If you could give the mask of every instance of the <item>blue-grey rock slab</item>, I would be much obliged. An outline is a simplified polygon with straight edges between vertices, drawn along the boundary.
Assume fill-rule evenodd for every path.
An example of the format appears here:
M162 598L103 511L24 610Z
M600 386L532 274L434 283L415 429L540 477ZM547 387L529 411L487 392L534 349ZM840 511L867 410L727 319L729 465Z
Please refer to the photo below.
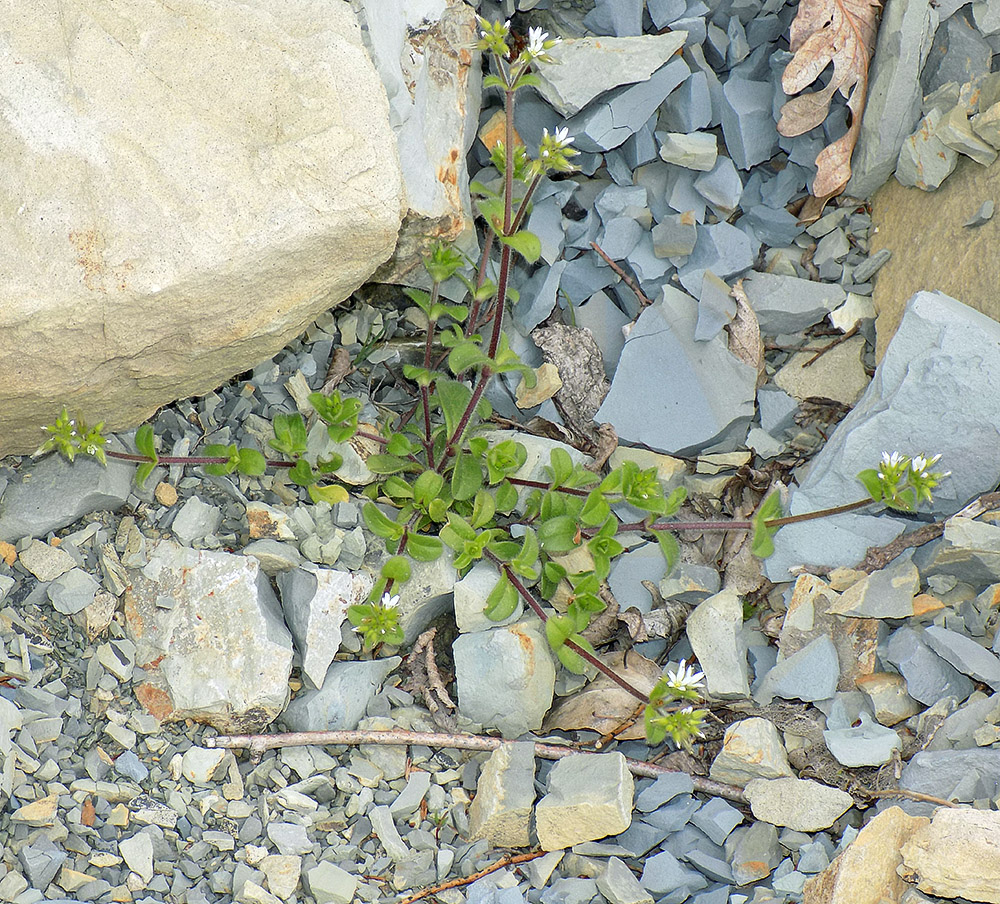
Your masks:
M906 691L915 700L929 706L946 696L954 696L960 701L965 700L973 690L972 682L931 649L917 630L907 625L896 630L880 650L880 657L898 670L906 680Z
M704 72L694 71L689 78L668 97L661 107L659 121L663 128L678 132L692 132L706 128L712 122L712 103L708 79Z
M721 110L722 127L727 149L738 168L746 170L771 158L778 150L778 134L772 114L772 105L775 89L771 83L738 78L731 75L723 86L724 105Z
M995 799L1000 793L1000 750L992 748L983 749L926 751L917 752L904 767L899 782L900 789L924 794L961 803L970 803L976 800ZM897 800L880 802L879 810L889 806L899 806L909 814L931 816L936 808L935 804L902 798Z
M663 579L666 573L666 563L658 544L647 543L636 548L628 550L614 560L608 579L612 592L619 601L627 604L624 608L635 607L641 612L649 612L652 607L652 601L649 595L642 587L641 582L647 580L657 584Z
M575 321L577 326L589 329L601 351L605 373L609 381L613 378L625 341L621 328L631 321L606 293L602 291L594 293L586 303L575 309Z
M647 35L631 37L589 37L565 40L547 52L559 65L538 66L539 92L564 118L576 114L600 94L623 85L645 81L683 47L686 37L684 32L672 31L662 35Z
M699 872L686 866L668 851L663 851L645 860L639 883L658 900L665 896L683 889L687 894L705 888L709 881Z
M641 820L634 820L626 831L616 836L616 843L629 851L632 857L641 858L661 843L668 834L667 830L649 824Z
M453 642L459 709L465 716L486 727L499 729L504 737L515 738L529 731L538 729L552 702L555 679L555 668L544 630L537 620L526 620L514 624L462 635Z
M730 354L724 336L708 342L697 342L694 337L698 313L695 299L667 285L659 299L643 311L626 342L611 388L595 418L600 422L610 422L622 440L667 453L696 453L710 447L718 451L733 451L742 441L754 409L756 371Z
M789 657L779 661L766 675L754 697L765 706L776 696L786 699L797 699L811 702L828 699L834 696L840 675L839 661L833 641L827 634L822 634Z
M46 593L57 611L61 613L71 615L81 611L94 602L95 595L100 588L100 584L92 575L80 568L74 568L54 579L46 588Z
M701 173L694 181L694 188L710 205L714 213L721 219L726 219L732 215L740 204L743 188L743 182L731 159L723 156L716 161L710 170Z
M855 475L861 470L877 466L883 451L899 451L904 454L943 455L939 467L952 472L935 490L932 512L938 517L955 513L971 499L1000 483L1000 445L996 442L1000 413L1000 323L939 292L919 292L909 300L899 327L862 398L833 433L790 498L789 514L797 514L864 497L864 492ZM887 543L911 525L885 515L851 513L784 527L775 537L775 554L765 562L765 573L772 581L788 580L788 568L807 563L852 566L861 560L868 547Z
M674 57L645 81L610 92L601 102L581 111L565 123L575 140L574 146L582 151L594 153L612 149L619 146L641 129L665 98L689 76L691 70L682 58Z
M343 640L343 627L349 606L364 602L372 588L372 578L368 574L321 568L311 564L303 568L296 568L280 573L277 578L282 610L302 661L302 672L311 687L320 687Z
M824 739L827 747L833 755L842 765L850 767L883 765L890 760L894 752L900 750L902 745L899 735L892 729L879 725L866 713L861 713L859 726L824 731Z
M683 261L674 261L678 266L678 276L683 287L691 294L700 294L703 273L709 269L717 276L725 280L751 269L760 245L758 240L750 238L746 233L725 221L710 225L697 227L698 235L694 251Z
M40 537L73 523L89 513L100 511L113 511L123 506L132 489L135 465L110 459L106 467L91 457L79 456L71 463L54 452L36 462L26 461L17 472L17 478L8 483L0 498L0 541L14 542L25 537ZM110 448L120 451L131 451L114 439Z
M968 636L936 625L931 625L924 629L923 639L931 649L959 671L980 682L986 683L995 691L1000 690L1000 660L996 655Z
M777 829L768 822L754 822L745 828L738 828L727 838L725 846L735 884L742 886L767 877L782 859L782 849L779 844Z
M742 286L757 317L762 333L769 336L799 332L819 322L846 300L847 294L839 285L762 272L754 272L745 277Z
M958 14L943 20L936 33L921 74L921 85L925 96L951 82L961 85L967 82L980 80L989 72L992 55L992 47L964 15Z
M701 802L689 794L683 794L675 797L655 810L645 814L642 817L643 822L669 833L676 832L683 828L692 815L700 808Z
M944 535L914 552L913 561L924 577L944 574L975 586L986 586L994 581L1000 567L1000 527L994 524L957 516L946 521Z
M399 656L375 660L332 662L320 689L300 691L288 706L282 716L282 721L293 731L354 730L364 716L369 702L374 697L383 681L402 662Z
M691 817L691 823L704 832L715 844L722 845L733 829L743 821L743 816L740 811L721 798L712 798Z
M731 699L749 696L749 688L746 643L741 631L743 620L743 602L733 589L725 589L701 602L689 616L686 625L687 637L704 673L708 695L721 699Z
M623 860L618 857L610 857L603 873L597 877L597 888L605 898L612 904L652 904L653 898L640 884L638 880Z
M635 805L640 812L647 813L657 809L673 799L680 794L693 794L693 783L689 774L679 772L659 775L654 782L646 787L636 796Z
M868 198L892 176L904 139L913 131L920 116L920 105L923 95L919 79L937 30L940 12L930 4L915 0L893 0L885 5L871 65L869 90L860 133L851 162L853 174L844 192L851 197Z

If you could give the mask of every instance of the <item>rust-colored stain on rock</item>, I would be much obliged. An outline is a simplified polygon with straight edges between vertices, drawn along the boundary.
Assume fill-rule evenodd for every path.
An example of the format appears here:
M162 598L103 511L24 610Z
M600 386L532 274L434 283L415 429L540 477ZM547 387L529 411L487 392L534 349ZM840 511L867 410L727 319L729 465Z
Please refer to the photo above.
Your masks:
M136 688L134 692L136 697L149 713L159 720L164 721L170 718L174 711L172 700L166 692L148 683L143 683Z

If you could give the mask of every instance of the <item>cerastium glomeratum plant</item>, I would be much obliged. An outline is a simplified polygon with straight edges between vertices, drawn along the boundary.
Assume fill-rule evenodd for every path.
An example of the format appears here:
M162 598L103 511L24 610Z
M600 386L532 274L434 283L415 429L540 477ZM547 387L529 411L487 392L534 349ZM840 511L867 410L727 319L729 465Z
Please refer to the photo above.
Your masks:
M308 399L334 447L360 435L380 447L365 463L379 479L364 490L363 518L368 529L383 540L389 553L367 603L352 606L347 615L369 650L403 643L393 587L411 578L411 561L431 562L450 549L455 569L463 575L481 559L492 563L500 577L486 602L485 615L498 622L510 617L522 599L545 624L548 642L564 667L578 674L601 671L644 703L647 740L687 746L700 734L705 711L694 706L700 700L703 675L684 663L665 674L648 696L606 666L583 635L594 616L606 608L600 592L615 558L625 548L617 538L622 531L640 532L657 541L670 569L679 554L674 532L683 528L712 529L704 523L685 525L663 520L676 512L685 498L682 489L666 495L655 471L626 460L603 476L575 463L565 449L553 449L544 482L519 478L528 453L522 442L495 438L484 390L495 375L518 372L530 388L536 375L509 346L501 325L512 292L508 282L515 253L532 265L540 256L540 240L522 227L541 179L572 172L575 150L565 129L545 132L534 160L514 141L513 116L516 93L537 81L533 67L552 61L548 52L560 41L532 28L526 48L512 59L508 24L482 21L478 48L491 56L492 72L483 83L503 94L507 134L490 155L501 178L499 192L475 182L471 187L486 227L484 247L475 272L467 275L458 252L439 246L426 262L431 290L405 290L427 321L422 363L402 368L414 388L414 404L408 416L387 417L376 432L359 428L360 400L313 392ZM141 485L158 463L203 465L209 474L261 475L267 467L287 468L291 482L305 489L312 500L334 504L349 499L347 488L331 480L344 461L335 449L307 461L307 427L300 413L275 416L270 447L284 458L269 461L256 449L209 444L203 457L160 458L151 426L136 431L136 454L108 451L101 429L70 418L64 409L39 452L55 450L72 460L78 453L136 461ZM830 511L844 511L877 502L908 511L929 498L932 487L944 476L927 470L937 460L884 455L881 469L860 475L871 497ZM763 556L773 551L772 537L781 524L830 512L783 518L776 491L762 503L753 522L728 522L715 527L753 531L753 552ZM468 292L467 305L442 302L441 285L454 276L464 282ZM612 509L622 502L643 514L641 521L623 524ZM565 564L567 554L584 550L584 569L569 571ZM495 282L487 276L496 244L500 247Z

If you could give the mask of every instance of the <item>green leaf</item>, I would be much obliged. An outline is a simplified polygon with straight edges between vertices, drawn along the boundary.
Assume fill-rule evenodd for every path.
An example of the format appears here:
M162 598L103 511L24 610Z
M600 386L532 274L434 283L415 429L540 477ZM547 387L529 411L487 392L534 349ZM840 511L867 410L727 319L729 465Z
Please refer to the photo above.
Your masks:
M518 493L515 487L507 480L503 480L496 488L494 492L494 498L497 510L504 514L510 514L516 507L518 500Z
M563 485L568 481L572 474L574 469L573 461L567 452L563 448L555 447L550 452L550 469L552 476L551 484L553 489L557 488Z
M366 465L372 473L379 474L394 474L403 471L407 467L408 462L394 455L384 453L370 455L366 461Z
M873 501L878 502L883 502L883 486L876 469L866 469L859 472L857 475L858 480L863 484Z
M664 512L662 514L666 516L674 515L680 508L687 496L687 490L683 487L678 486L674 489L667 498Z
M677 563L679 556L679 547L678 542L672 531L651 531L658 543L666 563L666 574L669 575Z
M487 598L483 614L492 621L501 621L509 617L515 612L519 598L518 592L504 572L498 582Z
M382 486L383 493L393 499L412 499L414 495L413 489L405 479L395 475L387 478Z
M490 448L486 456L489 484L497 484L506 477L517 472L526 461L527 453L524 445L511 439L507 439Z
M154 439L154 434L152 426L148 424L143 424L137 431L135 437L135 444L138 452L150 459L150 461L154 466L158 461L158 457L155 450ZM222 454L228 454L224 452Z
M260 452L252 448L241 448L239 451L239 460L238 469L239 473L250 476L260 476L266 471L266 459Z
M450 379L439 379L436 385L434 397L439 404L445 420L447 433L449 438L453 436L472 398L472 391L466 384Z
M399 433L395 433L390 438L385 448L386 452L394 456L405 457L413 453L414 449L413 443L405 434Z
M541 243L537 236L526 230L521 230L509 236L505 236L497 232L497 236L501 242L511 247L521 255L529 263L535 263L541 255Z
M490 359L477 344L471 341L466 341L452 348L448 357L448 365L450 370L457 375L472 367L488 364Z
M365 503L362 513L366 526L375 534L384 539L399 540L402 536L404 529L401 525L390 519L373 503Z
M572 673L583 675L592 667L577 651L572 649L564 643L555 652L563 666ZM592 655L597 655L591 644L581 634L573 634L567 639Z
M408 287L403 289L403 293L421 309L425 314L429 313L431 305L431 299L429 293L423 290L415 288Z
M291 457L303 454L307 451L307 433L304 421L301 414L275 414L272 425L276 437L269 441L269 445L276 450Z
M432 500L428 507L428 515L434 521L440 523L447 519L449 512L450 499L438 498Z
M407 364L403 366L403 373L406 378L414 382L421 387L429 387L440 377L440 372L414 365Z
M411 567L409 562L404 556L393 556L384 563L381 570L381 575L398 583L403 583L410 579L411 573Z
M753 519L754 530L751 545L752 554L760 558L766 558L774 553L773 538L779 527L766 525L767 521L781 517L782 513L779 492L776 490L769 495L760 506Z
M562 553L575 549L578 545L576 540L579 528L575 519L567 515L561 515L545 520L539 525L538 538L543 549L548 553Z
M479 199L475 202L480 214L487 222L492 229L496 232L502 227L504 214L504 203L502 199L498 197L488 197Z
M306 460L300 458L289 471L289 477L292 482L299 486L307 487L316 482L318 478L314 473L313 470Z
M539 557L539 545L537 536L532 528L526 528L520 551L511 561L511 566L517 574L532 580L538 577L538 570L537 565Z
M237 467L239 460L239 454L235 443L228 445L220 444L208 444L204 450L206 457L229 457L227 463L208 464L204 466L206 473L215 476L222 476L230 473Z
M417 502L425 507L429 506L430 502L439 496L444 486L444 478L434 470L427 469L413 482L412 495Z
M498 87L502 90L506 90L506 84L498 76L492 75L488 75L483 78L482 84L482 88Z
M611 514L611 510L599 488L591 491L580 512L580 519L583 524L589 527L595 527L605 523Z
M414 559L421 562L428 562L435 561L443 552L443 545L440 539L422 534L408 533L407 538L406 552Z
M332 505L349 501L350 496L347 490L343 486L334 484L323 486L313 484L308 487L309 495L313 502L326 502Z
M466 500L472 498L482 485L482 472L479 462L472 456L465 452L459 452L455 462L451 483L452 496L457 500Z
M153 462L144 462L138 466L135 477L136 483L140 488L144 488L146 480L148 479L154 469L155 465Z
M482 489L476 491L473 507L473 511L471 517L472 526L477 529L485 527L491 523L496 512L496 504L492 493Z
M644 713L644 725L647 745L656 746L662 743L666 737L666 729L658 715L656 708L652 705L646 705Z

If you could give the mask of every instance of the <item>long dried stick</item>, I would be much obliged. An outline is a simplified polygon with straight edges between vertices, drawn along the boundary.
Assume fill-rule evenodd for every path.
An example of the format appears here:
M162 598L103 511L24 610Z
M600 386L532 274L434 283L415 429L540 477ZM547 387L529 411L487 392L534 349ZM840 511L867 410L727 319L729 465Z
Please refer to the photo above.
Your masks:
M495 750L507 742L500 738L421 731L360 729L354 730L279 733L270 734L218 736L205 740L206 747L249 749L253 757L259 758L265 750L291 746L329 745L334 746L352 746L362 744L413 745L487 751ZM695 790L745 804L747 800L741 788L695 775L690 775ZM647 762L626 758L626 762L633 775L653 778L678 771ZM547 759L557 760L572 754L589 753L572 747L535 742L535 755Z

